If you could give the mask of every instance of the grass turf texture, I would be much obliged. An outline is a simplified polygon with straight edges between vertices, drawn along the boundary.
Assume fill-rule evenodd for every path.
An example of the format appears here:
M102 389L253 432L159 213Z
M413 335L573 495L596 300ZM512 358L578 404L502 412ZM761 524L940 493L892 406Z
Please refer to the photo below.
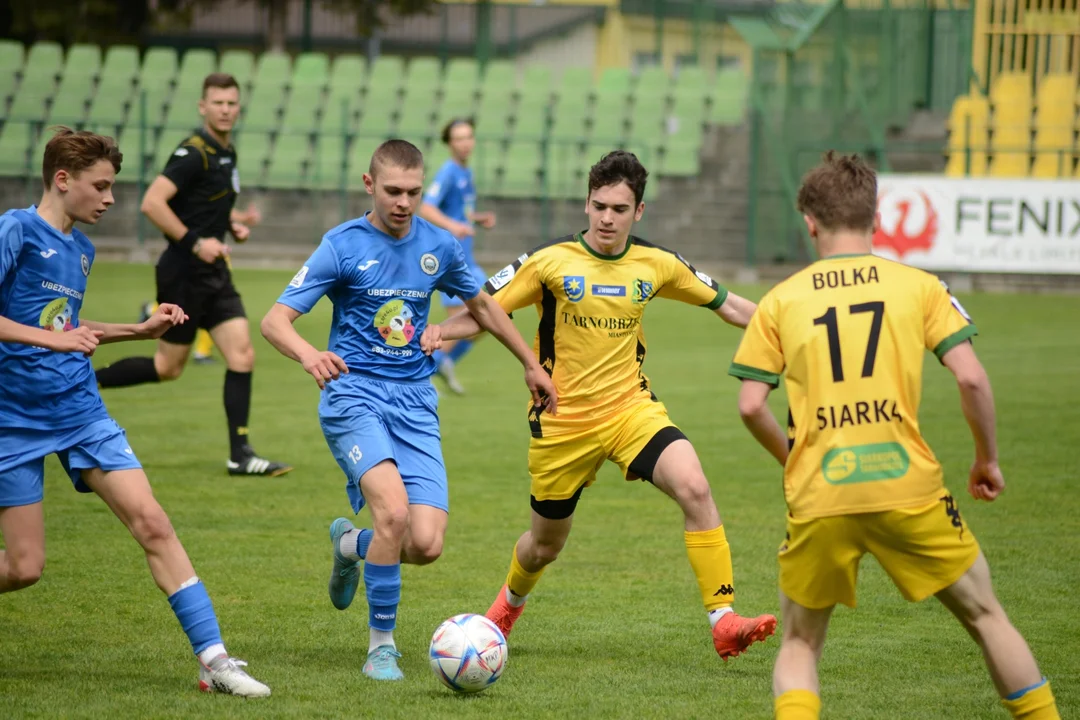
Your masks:
M489 338L458 369L469 395L443 398L440 409L453 508L443 556L433 567L406 568L397 635L405 682L374 684L359 673L367 648L367 611L362 589L350 611L333 610L325 591L331 559L326 527L335 516L350 515L340 472L326 447L317 423L317 389L311 378L256 337L257 363L251 427L256 450L295 465L296 471L280 479L236 479L226 476L227 435L221 400L223 366L189 366L180 382L106 392L108 408L124 428L213 599L230 653L251 661L251 674L272 686L274 697L258 703L196 693L196 663L164 597L155 589L136 544L98 498L75 494L55 458L48 461L46 487L47 572L37 586L0 597L0 689L5 717L190 717L205 713L244 717L352 716L361 717L771 717L770 673L778 646L777 638L724 665L716 656L684 549L678 507L646 483L625 483L610 463L579 506L571 541L542 581L512 637L507 671L496 686L479 696L457 697L442 687L428 669L427 644L438 623L459 612L484 612L505 577L511 547L528 522L526 393L516 361ZM1000 417L1001 462L1010 487L998 503L978 505L965 494L966 472L974 452L950 375L929 354L921 421L964 514L988 554L1000 599L1051 679L1064 717L1080 711L1078 644L1071 598L1080 580L1080 502L1075 491L1077 418L1080 297L975 295L962 299L982 330L976 346L994 381ZM725 374L740 334L703 311L662 300L648 310L648 374L672 416L695 443L727 527L735 564L738 609L744 613L777 612L775 552L785 532L779 470L742 427L734 404L739 383ZM863 560L858 610L837 609L822 666L824 716L836 718L1004 718L975 644L936 601L907 605L871 557ZM130 321L152 290L151 267L100 264L94 269L83 315L105 321ZM291 277L286 272L239 271L236 279L255 324ZM330 307L325 300L298 327L317 347L325 347ZM102 346L94 365L154 348L147 343ZM518 325L531 339L536 314L520 312ZM764 287L735 289L758 299ZM782 417L783 393L775 393L774 410Z

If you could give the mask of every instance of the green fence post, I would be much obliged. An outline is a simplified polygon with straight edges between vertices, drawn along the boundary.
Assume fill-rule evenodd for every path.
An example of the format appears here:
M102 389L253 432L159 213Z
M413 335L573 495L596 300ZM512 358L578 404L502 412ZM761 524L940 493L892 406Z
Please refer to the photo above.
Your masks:
M440 4L441 6L439 55L441 63L445 66L448 61L449 51L449 6L446 4Z
M752 60L754 67L750 91L749 119L750 125L748 183L748 211L746 249L746 263L748 267L754 267L756 263L756 236L757 216L759 200L759 190L758 186L760 155L760 125L763 115L760 111L756 71L758 56L758 52L755 48L752 52Z
M702 64L702 44L703 28L705 25L704 0L694 0L693 9L692 35L693 39L693 51L695 64L700 67Z
M147 121L147 100L145 90L140 90L139 117L138 170L136 183L138 199L140 204L145 191L146 141L146 134L148 130ZM146 229L145 225L146 221L145 216L140 210L137 214L137 241L140 246L144 245Z
M657 64L663 66L663 54L664 14L664 4L665 0L653 0L655 40L655 45L654 52Z
M302 52L311 52L312 48L312 0L304 0L302 14L302 29L301 48Z
M476 7L476 52L478 64L481 72L485 70L488 62L492 55L492 5L491 0L478 0Z

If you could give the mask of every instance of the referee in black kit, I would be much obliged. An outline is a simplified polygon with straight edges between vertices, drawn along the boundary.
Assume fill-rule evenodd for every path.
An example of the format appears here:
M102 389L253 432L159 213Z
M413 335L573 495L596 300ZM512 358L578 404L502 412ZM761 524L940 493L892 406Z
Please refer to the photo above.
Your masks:
M249 238L251 216L233 209L240 188L236 153L230 143L230 134L239 114L239 88L234 76L216 72L205 78L199 109L205 124L174 151L161 174L152 182L142 201L141 211L165 234L168 244L156 267L157 302L179 304L189 316L191 321L173 328L160 339L154 357L128 357L96 371L97 382L103 389L178 379L182 374L198 328L207 328L225 360L224 404L228 422L231 457L226 466L230 475L279 476L291 470L290 466L259 457L247 441L254 355L245 309L232 281L225 235L229 231L239 243Z

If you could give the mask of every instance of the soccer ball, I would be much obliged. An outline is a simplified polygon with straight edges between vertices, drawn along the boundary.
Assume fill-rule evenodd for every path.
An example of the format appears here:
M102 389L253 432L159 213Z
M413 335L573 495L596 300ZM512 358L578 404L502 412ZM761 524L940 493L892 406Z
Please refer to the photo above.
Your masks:
M431 643L429 653L432 670L442 683L456 692L469 693L480 692L495 683L501 675L506 664L507 656L506 640L497 626L483 615L461 614L450 618L441 624L434 633Z

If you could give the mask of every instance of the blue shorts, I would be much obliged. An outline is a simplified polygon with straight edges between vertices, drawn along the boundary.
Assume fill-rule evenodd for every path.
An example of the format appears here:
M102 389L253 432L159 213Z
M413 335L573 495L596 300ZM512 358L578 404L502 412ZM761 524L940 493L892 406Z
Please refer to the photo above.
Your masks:
M470 253L468 253L466 259L467 264L481 289L487 281L488 277L486 273L475 261ZM440 291L439 293L443 307L455 307L464 305L464 300L460 297L456 296L452 296Z
M391 382L352 371L327 386L319 406L320 421L328 446L347 478L346 489L353 510L358 513L365 503L360 486L360 479L367 471L384 460L394 461L405 485L410 504L426 505L449 511L447 476L442 456L436 390L428 380L417 382Z
M107 471L139 469L141 465L130 446L124 430L111 418L104 418L79 427L59 430L46 430L15 428L2 428L0 435L0 507L30 505L43 500L44 460L50 454L57 454L77 491L85 493L93 491L82 482L81 471L98 468Z

